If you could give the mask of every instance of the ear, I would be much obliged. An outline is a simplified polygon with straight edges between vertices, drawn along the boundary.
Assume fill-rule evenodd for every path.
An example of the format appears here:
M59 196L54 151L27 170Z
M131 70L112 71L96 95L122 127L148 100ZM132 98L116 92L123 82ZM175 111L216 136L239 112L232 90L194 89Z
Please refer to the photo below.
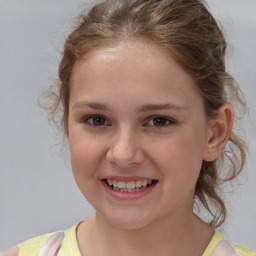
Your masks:
M217 117L209 121L209 131L207 137L206 146L205 151L203 156L203 160L209 162L209 161L213 161L217 159L221 151L225 146L230 136L233 124L234 116L233 108L231 104L226 102L219 109Z

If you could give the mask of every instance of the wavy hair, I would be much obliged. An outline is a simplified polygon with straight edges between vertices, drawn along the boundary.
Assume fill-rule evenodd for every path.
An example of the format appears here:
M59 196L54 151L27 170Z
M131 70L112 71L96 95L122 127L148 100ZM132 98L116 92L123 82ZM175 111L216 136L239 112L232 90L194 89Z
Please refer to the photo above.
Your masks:
M227 100L240 110L246 111L246 105L241 92L235 80L225 69L225 55L227 44L220 28L203 1L196 0L108 0L95 5L89 12L84 11L77 20L77 24L65 41L63 53L59 68L59 82L49 89L47 95L52 103L45 107L49 112L49 120L54 120L57 115L61 115L61 122L65 133L68 137L68 119L69 113L70 79L75 62L83 58L87 53L100 47L115 45L119 42L138 39L153 42L164 47L169 50L176 60L192 77L203 100L206 115L209 119L216 117L218 110ZM245 142L232 130L225 150L216 161L208 162L203 161L199 178L196 185L195 194L195 199L200 202L212 217L209 221L210 225L216 227L224 222L226 215L226 207L221 195L221 185L225 182L233 180L241 171L245 162L246 148Z

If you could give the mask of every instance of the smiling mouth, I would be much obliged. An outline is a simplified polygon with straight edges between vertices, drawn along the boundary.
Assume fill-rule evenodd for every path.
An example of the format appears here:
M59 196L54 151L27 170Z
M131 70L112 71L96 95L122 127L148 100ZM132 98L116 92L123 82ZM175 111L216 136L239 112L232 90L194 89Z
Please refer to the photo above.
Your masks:
M115 191L122 192L126 192L130 193L135 192L139 192L148 188L158 182L157 180L141 180L125 182L126 181L120 181L108 179L104 179L103 181L107 184L107 186L114 190Z

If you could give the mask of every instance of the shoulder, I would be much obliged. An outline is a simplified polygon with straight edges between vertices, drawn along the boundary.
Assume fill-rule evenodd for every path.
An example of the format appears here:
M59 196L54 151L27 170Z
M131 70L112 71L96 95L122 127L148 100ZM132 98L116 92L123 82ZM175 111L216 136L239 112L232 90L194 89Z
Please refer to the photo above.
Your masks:
M7 251L2 253L0 253L0 256L18 256L19 250L18 246L16 246L11 248Z
M232 242L228 239L222 234L218 231L216 230L214 235L203 256L219 256L223 255L228 256L256 256L256 252L253 251L241 245L236 244Z
M76 239L76 228L79 223L76 224L76 225L63 231L58 231L45 234L34 237L27 240L17 245L16 247L12 248L2 255L0 252L0 256L32 256L41 255L39 256L52 255L69 255L73 254L69 251L73 249L76 253L75 255L79 255L79 251ZM64 249L65 253L62 253Z
M41 249L53 233L47 233L49 234L45 234L34 237L27 240L19 244L18 243L19 252L18 256L23 256L38 255Z
M64 232L53 232L55 233L50 233L37 236L27 240L8 250L2 253L0 251L0 256L32 256L39 255L43 256L47 255L48 252L54 251L54 253L59 250L62 241L64 237Z
M242 245L238 244L239 245L235 245L236 250L243 256L256 256L256 252L251 250L246 247Z

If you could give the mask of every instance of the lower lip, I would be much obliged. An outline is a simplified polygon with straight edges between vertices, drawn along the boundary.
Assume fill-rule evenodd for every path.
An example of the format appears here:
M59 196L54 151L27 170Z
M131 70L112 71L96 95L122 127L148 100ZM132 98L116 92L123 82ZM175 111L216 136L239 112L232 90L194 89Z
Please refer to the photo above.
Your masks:
M101 181L103 185L107 192L108 193L113 197L120 200L132 200L139 199L145 196L151 192L155 187L157 183L158 182L156 182L150 186L146 188L139 191L133 192L122 192L113 190L112 188L108 186L104 180Z

